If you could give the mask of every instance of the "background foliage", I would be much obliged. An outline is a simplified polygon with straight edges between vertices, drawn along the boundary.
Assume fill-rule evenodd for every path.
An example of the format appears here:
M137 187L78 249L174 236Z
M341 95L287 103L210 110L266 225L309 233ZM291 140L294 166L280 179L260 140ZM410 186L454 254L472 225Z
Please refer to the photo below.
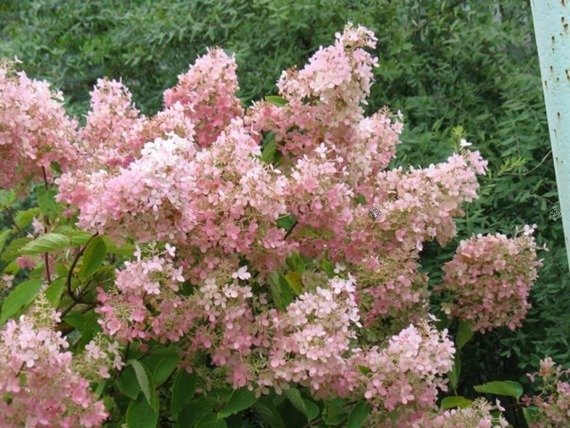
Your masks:
M0 2L0 57L18 56L30 76L46 79L66 94L70 112L80 115L86 113L89 93L98 76L121 77L144 113L156 112L162 101L162 92L209 46L220 46L236 54L242 97L245 103L276 92L274 85L281 70L295 64L301 65L321 44L328 44L347 21L365 25L377 33L381 65L369 104L370 112L385 106L404 112L406 129L398 159L402 164L427 165L448 156L458 138L467 137L490 162L490 174L482 182L482 198L467 209L467 217L460 222L459 240L474 234L496 231L512 234L516 225L537 223L539 242L546 243L550 251L541 253L545 263L532 295L533 306L523 328L513 333L505 329L482 336L478 334L462 351L463 368L459 388L467 397L474 394L467 386L495 379L522 379L522 373L535 370L539 359L550 354L557 362L569 363L570 311L569 279L561 221L551 216L557 208L557 194L533 35L530 4L516 0L475 1L427 0L247 0L97 1L75 0L11 0ZM427 246L422 264L436 284L441 273L435 268L448 259L457 241L446 248Z

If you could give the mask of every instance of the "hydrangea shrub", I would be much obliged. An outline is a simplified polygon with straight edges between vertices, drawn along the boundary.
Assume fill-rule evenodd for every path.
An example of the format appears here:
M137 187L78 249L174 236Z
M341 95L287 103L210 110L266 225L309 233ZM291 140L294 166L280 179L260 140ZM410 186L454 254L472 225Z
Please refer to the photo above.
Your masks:
M238 88L235 59L218 48L207 51L164 95L164 109L150 118L140 113L122 82L100 78L91 94L91 108L84 126L66 115L60 95L6 63L0 70L0 176L2 204L15 207L23 190L32 190L34 206L13 215L13 227L0 233L5 291L1 315L0 421L6 426L68 426L129 425L229 426L240 423L285 426L289 413L317 426L505 426L505 420L483 399L454 410L437 404L456 387L447 377L457 371L457 348L448 330L458 318L469 331L520 326L528 307L526 298L540 264L531 226L512 239L502 235L477 236L461 242L454 259L444 265L445 280L432 291L418 261L424 244L434 240L445 246L456 234L454 219L464 214L463 206L477 197L477 177L486 173L486 161L464 141L444 162L426 167L390 168L403 127L402 116L383 109L367 117L364 109L378 61L370 52L376 45L375 35L365 28L348 25L331 46L320 48L303 68L284 71L277 84L278 94L245 107L235 95ZM430 314L430 294L443 294L442 322Z

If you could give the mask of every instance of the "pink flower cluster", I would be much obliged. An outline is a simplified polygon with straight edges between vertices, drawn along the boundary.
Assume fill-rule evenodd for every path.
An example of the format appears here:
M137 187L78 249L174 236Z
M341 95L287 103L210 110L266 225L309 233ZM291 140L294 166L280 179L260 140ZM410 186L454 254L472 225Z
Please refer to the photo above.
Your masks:
M237 65L234 58L228 56L220 47L208 51L206 55L199 58L186 74L179 75L178 85L164 92L164 103L167 108L179 103L184 107L195 126L196 132L196 142L201 147L207 147L217 138L220 133L230 122L233 117L241 116L243 112L239 98L235 95L238 88L237 75Z
M90 391L89 383L72 370L72 353L64 350L69 346L61 334L45 327L35 325L31 319L23 315L18 321L10 320L0 333L0 418L0 424L4 427L26 427L49 426L73 427L80 426L90 427L99 426L107 417L103 402L95 400Z
M388 420L387 414L397 409L401 421L414 421L435 406L438 390L447 390L446 380L442 377L452 369L455 350L453 342L448 338L446 330L439 332L425 320L417 326L411 325L403 330L397 335L390 338L385 348L374 347L367 351L361 351L352 358L352 363L362 375L358 382L363 385L365 398L369 400L379 412L378 418L384 417Z
M50 165L56 162L63 171L76 166L77 156L76 140L77 134L77 122L66 115L63 105L61 93L52 91L47 82L29 79L24 72L14 72L10 66L0 62L0 188L7 188L19 184L25 184L31 179L38 179L42 177L42 168L46 169L46 175L51 176Z
M124 341L130 341L136 339L146 340L152 338L163 341L173 341L178 340L191 321L191 312L184 316L184 311L188 309L183 298L178 293L180 283L184 281L181 268L175 268L172 263L174 248L168 245L166 254L160 253L156 250L147 257L142 257L140 250L136 255L136 262L125 262L125 267L117 272L115 284L116 290L106 293L101 287L98 291L98 298L102 305L95 310L102 316L99 321L105 333Z
M144 119L133 104L131 93L120 81L99 79L90 95L91 97L90 110L87 116L86 125L80 132L80 138L84 144L89 163L95 162L97 165L89 165L93 169L98 165L111 167L127 164L137 156L142 144L137 135L142 126Z
M511 238L501 234L475 237L461 242L453 259L444 265L445 278L441 289L451 292L452 301L444 307L453 316L469 322L474 330L484 331L503 326L513 329L520 326L530 306L527 300L530 288L537 277L537 271L541 264L537 259L536 243L532 235L534 228L526 226L522 235Z
M449 410L438 413L428 413L420 420L413 423L412 428L432 428L434 427L441 428L471 427L476 428L505 428L509 426L508 422L501 415L495 416L491 412L496 409L503 410L499 405L493 406L483 399L476 399L469 407Z
M534 381L540 378L540 394L527 399L527 404L531 404L537 407L539 412L539 419L531 424L532 428L551 428L565 427L570 419L570 384L568 380L569 370L564 370L561 366L557 366L551 358L548 357L540 361L540 369L538 373L528 376Z

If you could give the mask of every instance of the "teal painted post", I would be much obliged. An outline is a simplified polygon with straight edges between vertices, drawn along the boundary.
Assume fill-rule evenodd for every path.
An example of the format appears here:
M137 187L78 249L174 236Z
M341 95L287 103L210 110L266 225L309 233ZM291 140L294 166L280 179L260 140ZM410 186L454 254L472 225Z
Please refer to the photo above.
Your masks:
M570 0L531 0L535 34L538 51L543 89L544 93L551 144L556 176L568 258L570 265Z

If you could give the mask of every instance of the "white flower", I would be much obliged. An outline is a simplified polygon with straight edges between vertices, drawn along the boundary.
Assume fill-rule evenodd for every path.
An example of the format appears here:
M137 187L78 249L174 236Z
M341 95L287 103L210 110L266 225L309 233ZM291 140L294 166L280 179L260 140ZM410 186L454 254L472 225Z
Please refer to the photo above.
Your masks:
M472 145L472 143L466 141L466 139L461 139L460 142L460 146L463 147L468 147Z
M232 274L232 278L237 279L246 280L250 278L251 278L251 274L247 271L247 266L242 266L237 271Z

